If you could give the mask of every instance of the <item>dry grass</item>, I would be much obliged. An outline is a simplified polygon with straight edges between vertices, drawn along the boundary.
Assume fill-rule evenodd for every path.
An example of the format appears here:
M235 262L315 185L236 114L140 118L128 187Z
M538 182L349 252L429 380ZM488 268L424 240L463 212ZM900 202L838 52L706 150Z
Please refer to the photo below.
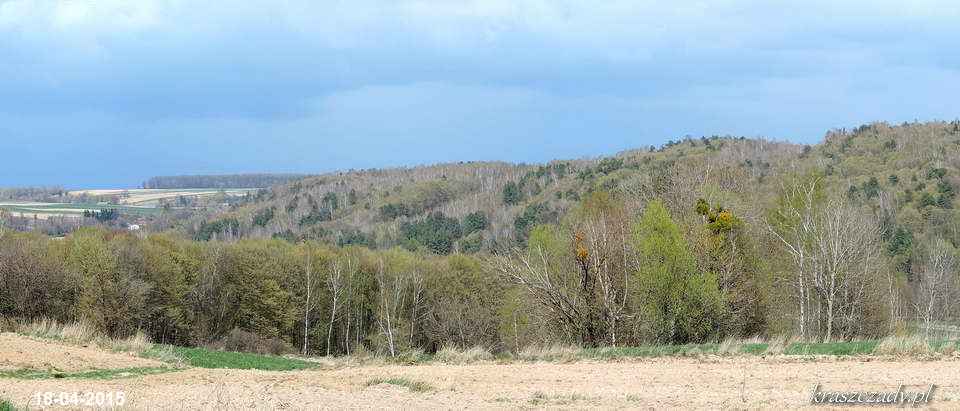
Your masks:
M484 361L490 361L494 359L494 355L484 348L479 346L476 346L466 350L462 350L455 347L445 346L434 355L434 360L440 362L450 364L463 364Z
M786 350L793 342L792 337L781 335L769 340L767 343L768 345L764 353L768 355L782 355Z
M424 392L436 389L430 384L425 382L403 377L393 377L389 378L383 377L377 377L366 381L364 385L368 387L384 384L398 386L407 388L413 392Z
M24 335L41 338L57 340L76 345L95 345L103 349L141 354L151 349L153 345L147 336L140 332L130 337L121 339L111 338L96 331L94 327L85 322L79 322L68 324L62 324L54 320L44 318L39 320L14 322L12 331Z
M883 355L908 356L916 356L923 357L932 356L937 353L932 347L930 341L922 336L918 335L913 335L901 336L897 335L884 338L877 346L873 353Z
M731 337L729 337L722 341L719 345L716 353L719 355L736 355L741 353L743 346L745 342Z
M551 345L549 346L529 346L520 351L516 358L522 361L536 361L559 362L572 362L579 359L583 348L569 345Z

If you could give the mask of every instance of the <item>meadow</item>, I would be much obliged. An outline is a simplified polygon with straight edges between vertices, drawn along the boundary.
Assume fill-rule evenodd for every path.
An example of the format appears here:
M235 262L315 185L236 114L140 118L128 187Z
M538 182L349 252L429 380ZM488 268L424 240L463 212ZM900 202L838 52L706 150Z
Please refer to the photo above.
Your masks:
M159 215L162 211L159 207L162 201L171 201L181 197L186 198L205 198L218 195L239 196L257 191L255 189L97 189L93 190L79 190L67 192L70 202L0 202L0 210L4 210L16 217L47 219L51 217L81 217L85 211L93 212L105 210L115 210L122 214L139 217L147 217Z

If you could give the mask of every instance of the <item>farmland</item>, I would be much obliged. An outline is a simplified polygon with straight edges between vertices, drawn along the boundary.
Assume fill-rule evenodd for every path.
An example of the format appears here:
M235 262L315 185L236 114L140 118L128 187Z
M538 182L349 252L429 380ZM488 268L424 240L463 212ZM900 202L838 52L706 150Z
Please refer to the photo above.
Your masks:
M219 195L240 196L257 191L255 189L98 189L94 190L79 190L67 192L67 202L0 202L0 209L4 210L16 217L47 219L51 217L81 217L85 211L115 210L122 214L140 217L146 217L158 215L161 211L160 206L163 201L171 201L181 198L200 199L213 197Z
M401 408L462 409L547 408L765 409L810 408L810 391L817 385L834 390L896 391L900 383L906 391L919 391L930 383L938 386L929 406L953 408L959 400L960 375L955 372L959 357L949 355L927 358L907 356L845 355L802 355L700 354L582 359L574 357L548 359L474 358L461 363L438 357L407 363L355 357L299 359L196 349L175 349L158 345L142 347L143 353L96 349L94 341L82 344L7 333L0 335L0 398L18 406L37 406L37 392L124 392L125 406L134 409L234 409Z
M93 198L101 200L116 200L116 204L156 207L161 200L169 200L181 197L191 197L198 198L215 196L220 194L234 196L244 195L255 192L259 189L202 189L106 189L69 191L68 195L74 197L80 197Z

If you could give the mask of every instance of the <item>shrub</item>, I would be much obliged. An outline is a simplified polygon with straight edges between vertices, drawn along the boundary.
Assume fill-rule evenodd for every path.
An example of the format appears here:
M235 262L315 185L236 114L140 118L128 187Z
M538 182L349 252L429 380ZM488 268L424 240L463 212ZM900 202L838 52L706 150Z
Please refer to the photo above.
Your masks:
M414 243L425 246L435 253L444 255L452 252L455 241L459 239L462 235L462 230L458 221L455 219L447 217L441 212L436 212L430 214L426 219L413 223L408 222L401 225L400 229L402 234L405 239Z
M511 181L506 184L503 189L502 195L504 204L509 206L519 204L523 200L523 196L519 186L517 183Z
M196 235L196 239L202 241L208 241L219 235L230 235L235 236L239 235L240 229L240 222L235 218L225 218L209 222L204 222L200 227Z
M263 337L251 332L246 331L235 327L232 331L215 343L211 344L211 348L223 350L263 354L282 355L293 351L292 347L284 341L275 338Z
M619 158L606 158L601 160L597 168L597 171L603 174L609 174L613 172L618 170L623 167L624 161Z
M486 215L479 211L472 213L468 214L464 219L463 226L464 236L469 235L477 231L485 230L488 227L489 223Z
M254 225L262 227L267 225L275 216L275 207L270 207L259 211L255 213L252 221Z

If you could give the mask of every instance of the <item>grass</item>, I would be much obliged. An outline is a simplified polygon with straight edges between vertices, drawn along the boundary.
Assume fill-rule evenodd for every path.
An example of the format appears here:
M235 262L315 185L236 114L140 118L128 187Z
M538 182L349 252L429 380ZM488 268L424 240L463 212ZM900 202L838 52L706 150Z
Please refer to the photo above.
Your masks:
M104 380L127 378L171 372L177 370L170 367L133 367L131 368L105 369L70 372L64 372L53 370L41 370L29 369L7 370L0 371L0 378L28 380L61 379Z
M153 345L144 334L139 333L127 338L120 339L110 338L98 332L91 326L83 322L68 324L62 324L46 318L29 322L15 322L13 331L19 334L40 338L54 340L76 345L85 345L90 344L95 345L102 349L120 352L129 352L140 354L151 349Z
M154 348L144 353L143 357L156 359L167 362L181 362L186 365L202 368L221 369L250 369L272 371L287 371L307 369L318 367L316 363L301 360L282 357L247 353L220 351L203 348L195 348L155 345Z
M384 377L379 377L368 380L365 384L366 387L382 384L387 384L404 387L414 392L424 392L436 389L431 385L427 383L402 377L392 377L388 378Z
M1 398L0 399L0 411L17 411L18 409L13 403L8 400Z
M732 355L779 355L798 356L811 355L834 356L873 355L902 355L917 356L941 354L951 355L960 350L960 341L948 340L928 340L915 336L889 337L882 340L872 340L829 342L792 342L784 338L775 338L769 341L761 342L755 339L743 342L727 341L716 343L673 345L657 345L626 347L612 347L590 348L565 347L527 348L515 358L524 361L566 361L589 360L613 360L627 358L643 358L667 356Z

